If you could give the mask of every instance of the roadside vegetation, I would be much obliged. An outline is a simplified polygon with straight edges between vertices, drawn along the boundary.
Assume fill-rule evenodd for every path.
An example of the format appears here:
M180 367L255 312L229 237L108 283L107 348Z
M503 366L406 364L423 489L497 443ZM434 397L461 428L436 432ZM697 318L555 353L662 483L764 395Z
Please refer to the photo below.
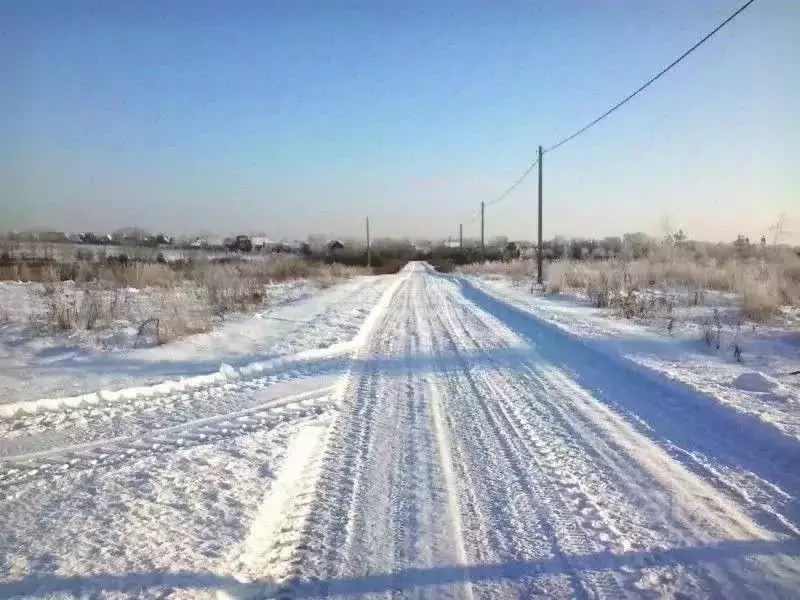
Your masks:
M704 244L667 239L659 243L651 242L632 247L622 245L611 257L574 245L565 245L566 250L558 260L545 260L545 290L550 293L569 292L585 296L595 307L615 309L628 318L649 316L655 314L669 316L675 306L703 306L709 304L709 294L715 294L715 302L726 300L737 309L737 316L743 321L764 323L777 316L787 307L800 307L800 257L794 249L783 246L754 245L741 236L732 244ZM536 278L536 260L511 260L477 263L460 267L458 271L470 274L508 277L518 285L532 286Z
M313 251L307 248L295 253L229 254L173 253L167 256L157 248L124 248L110 255L104 247L48 244L32 247L0 243L0 281L35 282L46 305L45 327L50 330L93 330L123 319L138 325L143 335L149 332L161 342L209 329L216 320L267 305L275 284L303 280L321 288L358 275L397 273L409 260L426 260L439 271L508 277L517 285L534 288L536 265L534 250L501 238L493 241L482 250L474 244L464 248L431 245L421 248L406 241L377 240L373 247L368 268L366 248L346 247ZM786 246L753 244L741 235L733 244L709 244L687 241L682 233L657 242L641 233L600 240L548 240L544 246L546 292L569 292L584 296L597 308L611 308L628 318L662 316L671 328L676 308L716 305L725 297L725 318L756 323L769 322L786 307L800 306L800 255ZM145 290L150 300L147 309L142 308L139 292ZM728 309L732 305L737 309L733 317Z
M221 258L165 261L162 257L154 261L130 257L125 254L102 256L91 255L88 249L80 249L72 261L50 259L46 256L12 256L9 252L0 251L0 280L33 284L44 306L35 312L35 323L46 331L95 330L121 321L137 325L140 334L162 343L190 334L208 330L214 323L229 314L249 311L269 304L271 295L277 284L293 281L306 281L320 288L328 287L339 281L371 273L366 268L288 255L267 255L246 259L235 256Z

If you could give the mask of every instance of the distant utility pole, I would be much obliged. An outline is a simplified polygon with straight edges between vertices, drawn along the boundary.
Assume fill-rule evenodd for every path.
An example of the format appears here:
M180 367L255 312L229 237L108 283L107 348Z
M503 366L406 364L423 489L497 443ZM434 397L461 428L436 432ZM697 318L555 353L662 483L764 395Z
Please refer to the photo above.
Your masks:
M542 208L543 198L542 177L543 161L543 150L541 144L538 148L538 239L537 262L537 283L543 284L543 229L542 218L543 212Z
M463 224L459 224L459 247L462 251L463 249Z
M366 217L366 234L367 256L367 267L370 268L371 266L371 254L370 231L370 221L369 217Z
M485 217L484 219L485 211L485 202L481 202L481 252L483 256L485 247Z

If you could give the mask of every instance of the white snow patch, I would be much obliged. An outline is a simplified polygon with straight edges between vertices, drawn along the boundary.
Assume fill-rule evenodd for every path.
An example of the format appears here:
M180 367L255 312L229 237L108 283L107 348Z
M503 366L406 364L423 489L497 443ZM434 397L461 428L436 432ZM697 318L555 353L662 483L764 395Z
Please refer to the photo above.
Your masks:
M740 375L735 379L733 383L736 388L747 391L763 393L767 393L772 391L776 387L777 383L760 373L754 372L748 372Z

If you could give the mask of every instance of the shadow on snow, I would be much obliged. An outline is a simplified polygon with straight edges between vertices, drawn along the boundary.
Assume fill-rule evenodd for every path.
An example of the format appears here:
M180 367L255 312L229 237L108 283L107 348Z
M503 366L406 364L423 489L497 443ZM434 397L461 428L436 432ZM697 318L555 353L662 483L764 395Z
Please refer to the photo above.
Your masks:
M338 594L362 595L398 591L403 592L439 586L451 586L466 583L514 582L581 572L615 571L624 567L638 569L678 565L684 566L716 564L753 558L764 558L780 556L800 557L800 540L784 541L728 541L713 545L616 554L605 552L561 558L467 566L453 565L425 568L411 568L395 572L321 581L298 581L280 588L290 598L307 598ZM76 594L110 591L133 593L155 588L180 589L202 589L228 592L235 596L265 596L278 590L268 582L241 583L232 577L190 572L150 572L146 573L106 574L82 576L32 575L20 580L0 584L0 597L64 592Z
M616 337L612 340L594 339L588 342L578 338L522 309L513 306L485 292L465 279L438 275L457 285L465 298L510 328L529 345L518 347L495 348L484 352L470 352L436 355L420 354L357 359L344 355L312 360L291 360L267 367L252 376L258 378L291 375L291 379L322 375L339 375L354 369L366 374L401 375L410 373L461 372L465 363L471 368L498 367L512 369L521 362L544 361L565 372L599 401L628 417L629 422L643 434L666 449L674 458L693 470L703 469L690 457L700 455L712 463L739 471L743 468L760 478L775 484L790 496L787 516L796 524L800 521L800 443L754 416L740 413L699 392L626 359L620 354L628 341ZM210 367L205 373L214 372L209 363L165 364L163 374L171 374L173 368ZM154 364L129 361L127 368L132 370L153 368ZM234 367L242 367L254 362L252 357L232 361ZM772 519L764 525L783 527ZM263 356L261 360L281 357ZM630 340L636 346L640 340Z
M670 445L689 454L702 454L713 462L737 470L743 468L776 485L792 497L789 516L794 523L800 522L800 442L753 416L738 412L687 386L634 363L620 355L620 341L582 340L522 309L517 308L490 295L466 280L458 277L457 282L465 298L503 323L535 348L537 356L565 372L598 400L630 418L630 422L642 433L668 450ZM672 456L692 470L698 466L680 452L672 452Z

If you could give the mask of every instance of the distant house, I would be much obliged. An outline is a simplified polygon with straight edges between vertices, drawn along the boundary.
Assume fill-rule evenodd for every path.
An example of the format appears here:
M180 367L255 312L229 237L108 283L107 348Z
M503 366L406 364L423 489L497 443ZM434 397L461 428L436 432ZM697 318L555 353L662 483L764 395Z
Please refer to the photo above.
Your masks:
M251 252L253 249L253 241L251 237L247 235L237 235L236 237L228 241L226 245L228 250L234 252Z
M113 242L112 236L108 234L97 234L90 232L87 232L79 234L78 238L80 242L84 244L101 245L107 245Z
M327 249L330 256L335 257L340 251L344 249L344 244L339 240L330 240L327 245Z
M513 241L509 241L505 246L503 250L503 257L507 260L511 260L520 258L521 254L521 250L517 244Z
M280 244L266 237L262 236L252 236L252 245L253 251L261 252L262 251L269 251L280 247Z

